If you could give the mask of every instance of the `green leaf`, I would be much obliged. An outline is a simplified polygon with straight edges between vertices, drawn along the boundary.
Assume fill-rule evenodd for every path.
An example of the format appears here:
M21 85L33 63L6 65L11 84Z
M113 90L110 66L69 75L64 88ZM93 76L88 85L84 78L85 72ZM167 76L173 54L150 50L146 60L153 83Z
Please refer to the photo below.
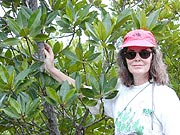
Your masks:
M100 102L99 112L101 115L104 111L104 102Z
M117 90L111 90L111 91L105 94L105 99L112 99L117 95L119 91Z
M154 27L154 25L155 27L159 16L160 10L155 10L157 11L152 12L149 16L147 20L147 27L150 29L148 30L152 30Z
M8 82L9 74L7 69L5 68L7 67L1 66L0 67L0 76L3 81L3 82L7 83Z
M31 87L32 87L32 85L35 81L35 79L27 79L23 80L23 81L19 83L18 87L14 88L20 90L22 91L27 90ZM32 92L31 94L33 94ZM37 96L36 94L35 96Z
M99 41L100 40L105 41L107 37L107 33L103 23L100 21L99 20L97 24L94 24L95 32L97 33Z
M85 25L87 30L95 37L97 37L98 36L94 29L94 28L90 23L86 22Z
M31 37L35 37L39 34L40 34L43 26L41 25L37 26L36 27L36 28L31 29L29 34ZM40 37L36 37L38 38L37 41L38 42L43 42L41 41L43 37L43 40L45 38L46 40L46 37L42 36L41 38L41 34ZM38 41L38 40L39 40L40 41Z
M28 25L28 16L25 16L22 12L22 10L20 10L17 16L17 23L21 29L24 28L26 28Z
M0 79L0 91L3 92L9 92L9 88L6 83L3 82L1 78Z
M136 28L140 28L140 23L134 11L132 11L131 16L134 23L136 27Z
M126 8L126 9L122 11L119 15L115 26L114 25L114 30L116 30L120 28L125 22L128 22L126 21L130 18L131 10L130 8Z
M116 87L118 78L116 77L113 78L105 84L104 91L104 92L108 92L110 90L115 88Z
M93 89L85 88L81 88L80 90L82 94L86 97L90 98L94 98L95 97L95 93L94 93Z
M92 61L96 59L101 53L94 53L88 57L87 60L88 61Z
M73 52L66 50L64 50L63 53L64 55L68 57L68 58L72 60L81 62L78 58Z
M49 38L48 35L44 34L39 34L37 35L33 38L33 39L38 42L42 42L48 39Z
M68 107L74 104L75 105L77 101L74 101L77 99L78 95L79 94L75 93L65 102L66 107ZM68 94L68 96L69 96L69 95Z
M7 33L1 32L0 33L0 39L1 41L7 38Z
M151 30L154 32L158 33L163 30L166 26L168 22L166 21L161 22L160 24L156 24L156 26Z
M91 8L90 4L86 4L88 5L84 5L84 7L80 8L77 14L79 20L80 18L80 20L83 19L89 12L90 6Z
M54 45L53 47L53 51L55 55L59 53L62 49L63 47L63 43L61 43L57 41Z
M65 11L66 10L67 19L68 18L71 23L72 21L73 23L75 14L73 6L70 0L68 0L66 7Z
M58 11L54 11L50 13L49 13L47 17L46 22L45 24L48 25L55 19L58 14Z
M8 38L6 39L2 42L0 46L2 47L9 46L18 45L20 40L17 38Z
M6 97L7 94L1 94L0 97L0 107L1 107L3 102Z
M97 104L97 100L91 99L84 97L82 100L84 104L86 104L88 106L95 106Z
M104 28L105 26L106 33L110 33L108 34L107 35L108 37L111 32L112 28L111 29L112 24L111 21L111 17L108 12L104 17L102 23L103 21Z
M29 28L22 28L20 32L20 36L25 37L27 37L30 31Z
M23 13L24 15L27 19L29 19L32 13L32 10L29 8L25 6L21 6L22 15Z
M75 49L76 54L79 59L82 60L83 58L83 49L81 44L79 43Z
M24 115L26 108L25 109L26 100L28 99L23 98L23 96L18 96L17 101L20 107L21 110L21 114L22 112Z
M71 89L70 92L69 90L65 97L64 101L67 103L69 99L70 100L72 98L76 91L75 89Z
M55 3L53 9L55 10L59 10L65 7L66 6L66 2L68 1L64 0L66 1L61 0L57 0L52 2Z
M10 106L16 110L18 114L21 114L21 110L20 105L15 99L11 98L9 99L10 105Z
M68 19L63 18L62 19L57 21L56 23L61 27L65 28L69 28L70 26L70 22L66 20Z
M5 111L3 112L6 114L10 117L12 118L19 119L20 117L20 115L15 111L9 108L5 108L1 110Z
M45 97L46 102L53 106L57 106L57 102L53 100L53 99L49 97Z
M81 85L82 81L81 76L78 75L75 80L75 86L78 91L81 87Z
M44 63L45 62L36 61L38 62L34 62L30 67L31 72L35 71L36 70L40 68L38 67L41 67Z
M59 91L58 90L58 95L61 96L63 101L65 100L66 95L69 91L70 90L70 86L68 82L66 81L65 80L62 84L62 85Z
M56 28L52 26L48 27L44 30L48 33L52 33L56 31Z
M60 99L55 89L51 88L52 87L47 87L46 92L49 97L58 103L60 103Z
M113 50L111 51L116 50L116 48L113 44L109 44L107 47L108 50Z
M12 54L10 49L8 49L5 53L5 57L10 58L12 58Z
M26 115L28 115L29 116L33 114L31 113L34 113L39 105L40 101L40 100L41 99L37 98L33 100L32 100L28 106L26 104L26 113L25 111Z
M40 21L41 15L41 11L42 10L38 9L37 10L33 12L28 21L28 27L30 30L31 31L34 29L36 29L38 25L39 26L41 23L41 19Z
M8 25L12 31L16 36L19 36L20 28L16 21L10 18L7 18L7 21Z
M100 78L100 82L101 90L104 90L104 86L105 86L107 82L106 77L104 74L101 74Z
M142 10L140 14L140 19L139 17L140 21L140 28L146 28L147 26L146 27L147 20L146 15L144 10Z
M26 76L30 73L30 69L24 69L23 71L18 74L15 78L15 84L14 82L15 85L20 81L24 79L26 77L28 77Z
M64 28L60 30L62 33L73 33L73 30L69 28Z
M14 70L9 76L8 78L8 82L7 83L9 84L7 84L9 87L9 89L13 88L14 84L15 72Z
M41 17L40 21L41 19L41 24L43 25L47 25L45 24L47 20L47 9L45 5L43 4L41 4L41 15L42 13Z
M125 28L116 28L118 29L113 29L113 32L111 34L109 39L108 40L109 43L113 43L114 41L118 41L116 40L121 37L123 32L125 31ZM110 46L110 50L111 50L114 48L111 49L111 44ZM113 45L114 47L114 44ZM107 45L107 47L108 47L108 46Z
M93 55L95 48L95 46L91 46L85 53L84 55L84 59L89 59L87 58L92 56L90 55Z
M91 75L89 75L89 79L91 86L92 84L93 89L97 90L98 92L100 90L98 80L97 82L96 78Z

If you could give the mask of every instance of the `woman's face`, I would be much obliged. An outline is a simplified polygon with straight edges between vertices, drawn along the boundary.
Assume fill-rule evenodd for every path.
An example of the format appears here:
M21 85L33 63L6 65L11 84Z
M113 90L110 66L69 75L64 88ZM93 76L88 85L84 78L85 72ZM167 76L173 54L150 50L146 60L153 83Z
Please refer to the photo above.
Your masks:
M137 77L140 76L148 78L149 76L149 71L151 64L152 56L152 50L148 47L139 47L131 46L133 47L128 47L126 55L129 55L125 57L127 58L126 59L127 65L130 72L131 73L132 73L134 77L137 76ZM151 53L149 53L150 51ZM134 59L133 57L134 55Z

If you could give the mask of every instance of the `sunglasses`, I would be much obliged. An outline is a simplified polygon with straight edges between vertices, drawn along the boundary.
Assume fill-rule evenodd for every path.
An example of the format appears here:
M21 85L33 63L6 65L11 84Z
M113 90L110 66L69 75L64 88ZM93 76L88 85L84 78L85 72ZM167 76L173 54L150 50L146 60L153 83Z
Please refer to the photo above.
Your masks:
M142 59L146 59L149 58L152 52L153 51L144 50L139 51L141 52L129 51L124 52L124 57L130 60L134 59L135 58L137 53L139 53L139 55Z

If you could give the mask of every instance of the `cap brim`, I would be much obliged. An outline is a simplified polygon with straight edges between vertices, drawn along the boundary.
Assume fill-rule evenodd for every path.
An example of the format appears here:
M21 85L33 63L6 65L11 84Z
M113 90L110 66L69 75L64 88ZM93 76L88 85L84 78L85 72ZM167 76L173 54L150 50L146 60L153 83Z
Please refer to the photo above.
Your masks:
M125 47L133 46L146 47L153 47L157 46L145 40L134 40L132 41L128 41L128 42L121 45L120 47L124 48Z

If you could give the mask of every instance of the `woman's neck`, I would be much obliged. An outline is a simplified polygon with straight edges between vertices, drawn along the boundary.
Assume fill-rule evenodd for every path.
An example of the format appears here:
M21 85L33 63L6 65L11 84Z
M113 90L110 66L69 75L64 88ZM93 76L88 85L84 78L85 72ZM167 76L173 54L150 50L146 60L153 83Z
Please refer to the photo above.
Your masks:
M137 85L141 85L149 81L149 77L147 76L135 76L134 79L134 85L139 86Z

